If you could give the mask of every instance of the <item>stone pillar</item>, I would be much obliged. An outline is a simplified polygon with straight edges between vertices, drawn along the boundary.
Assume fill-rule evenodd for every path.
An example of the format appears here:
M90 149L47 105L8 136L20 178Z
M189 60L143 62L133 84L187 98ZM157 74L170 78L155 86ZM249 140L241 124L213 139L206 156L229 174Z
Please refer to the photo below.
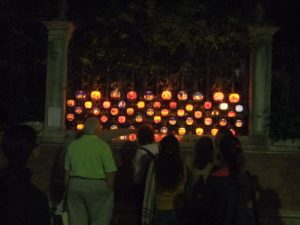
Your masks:
M67 75L68 44L75 27L72 22L64 21L59 21L56 20L44 22L49 32L48 35L48 47L47 68L46 89L45 110L45 114L44 129L42 133L42 138L44 142L57 143L62 143L65 135L65 102Z
M268 125L269 121L270 109L271 85L271 77L272 55L272 38L274 34L278 29L277 27L271 27L267 26L265 27L254 27L250 29L250 33L252 40L252 47L250 65L249 109L249 139L256 144L260 144L264 145L267 144L269 133Z

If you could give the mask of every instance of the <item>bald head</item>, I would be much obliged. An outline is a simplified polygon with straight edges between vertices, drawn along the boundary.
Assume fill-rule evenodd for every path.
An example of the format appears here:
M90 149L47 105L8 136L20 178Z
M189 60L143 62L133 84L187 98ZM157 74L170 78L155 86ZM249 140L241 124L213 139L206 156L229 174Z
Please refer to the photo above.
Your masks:
M100 128L100 122L98 118L96 117L90 117L85 121L84 132L86 134L96 134L97 132Z

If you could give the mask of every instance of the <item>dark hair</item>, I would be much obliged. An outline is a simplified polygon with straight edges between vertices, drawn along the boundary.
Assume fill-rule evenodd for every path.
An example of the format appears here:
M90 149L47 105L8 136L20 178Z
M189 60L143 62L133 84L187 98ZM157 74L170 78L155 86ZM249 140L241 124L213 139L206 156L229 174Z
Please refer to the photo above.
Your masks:
M37 145L37 135L35 130L31 127L27 125L18 125L11 128L10 128L4 133L2 142L2 146L4 154L10 164L15 164L21 166L25 166L33 150Z
M138 141L140 145L144 145L153 143L154 141L154 132L151 126L149 125L144 125L140 127L137 134Z
M183 164L180 155L180 145L178 139L173 135L167 135L161 140L160 145L160 149L158 157L156 161L155 167L156 179L158 186L161 190L171 190L175 188L179 183L183 176L184 171L183 168Z
M228 166L231 176L235 176L238 175L245 161L242 148L241 149L241 144L238 138L233 136L225 136L221 139L220 144L220 151L222 158L223 163Z
M195 156L193 164L199 169L204 169L207 165L208 163L213 162L213 155L212 155L214 148L212 139L209 137L200 137L197 141L195 147Z
M215 144L218 148L220 145L220 143L223 137L228 136L233 136L233 134L229 128L224 126L222 127L220 127L218 131L216 136L215 137Z

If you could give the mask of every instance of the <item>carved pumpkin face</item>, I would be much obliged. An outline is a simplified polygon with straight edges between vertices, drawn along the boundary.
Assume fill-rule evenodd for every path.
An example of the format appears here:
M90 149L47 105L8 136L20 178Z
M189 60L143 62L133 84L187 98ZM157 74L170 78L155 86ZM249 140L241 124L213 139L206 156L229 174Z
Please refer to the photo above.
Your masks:
M119 89L115 89L110 92L110 97L113 99L119 99L121 97L121 93Z
M180 91L177 96L178 100L183 101L187 100L188 96L186 91Z
M124 124L126 121L126 117L124 116L120 116L118 117L118 121L120 124Z
M177 102L173 101L169 103L170 110L171 109L176 109L177 107Z
M195 131L196 135L200 136L203 135L204 131L204 129L200 127L198 127L198 129L197 127Z
M146 91L144 94L144 99L147 101L152 101L153 100L155 96L154 96L153 92L149 91Z
M239 102L240 98L240 95L237 93L231 93L229 96L229 102L231 103L235 103Z
M99 91L92 91L90 95L92 100L96 101L99 100L100 100L101 96L101 92Z
M172 94L171 91L167 90L166 90L162 92L161 97L163 100L170 100L172 98Z
M73 99L69 99L68 101L67 99L67 106L72 107L76 106L75 105L75 101Z
M66 119L70 122L74 120L75 117L74 114L70 113L66 115Z
M106 100L107 101L103 101L103 105L102 103L104 109L109 109L111 106L111 102Z
M192 104L187 104L185 108L187 109L185 110L189 112L193 111L194 107Z
M84 104L85 108L87 109L91 109L92 107L92 102L90 101L86 101Z
M202 101L204 97L202 93L200 92L195 92L193 95L193 100L197 102L198 102Z
M126 109L127 116L128 115L133 115L134 113L134 108L130 108L132 107Z
M186 132L186 128L184 127L180 127L178 130L178 134L180 135L184 135Z
M169 110L167 109L162 109L161 111L161 115L164 116L168 116L169 112Z
M137 99L137 95L136 91L129 91L127 94L127 99L130 100L136 100Z
M224 100L224 94L221 92L215 92L213 95L213 97L214 101L219 102Z
M76 90L75 96L78 100L82 100L86 98L86 92L81 90L77 91Z

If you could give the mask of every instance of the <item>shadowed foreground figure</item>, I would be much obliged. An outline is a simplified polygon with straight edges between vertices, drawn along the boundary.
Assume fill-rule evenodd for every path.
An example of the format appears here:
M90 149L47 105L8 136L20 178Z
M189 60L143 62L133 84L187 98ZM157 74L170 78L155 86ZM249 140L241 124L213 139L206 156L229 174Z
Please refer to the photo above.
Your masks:
M20 125L11 128L4 133L2 144L3 151L8 163L4 169L0 171L0 224L7 225L50 225L50 216L47 196L31 183L31 173L28 167L29 161L35 159L38 155L37 135L34 129L27 125Z

